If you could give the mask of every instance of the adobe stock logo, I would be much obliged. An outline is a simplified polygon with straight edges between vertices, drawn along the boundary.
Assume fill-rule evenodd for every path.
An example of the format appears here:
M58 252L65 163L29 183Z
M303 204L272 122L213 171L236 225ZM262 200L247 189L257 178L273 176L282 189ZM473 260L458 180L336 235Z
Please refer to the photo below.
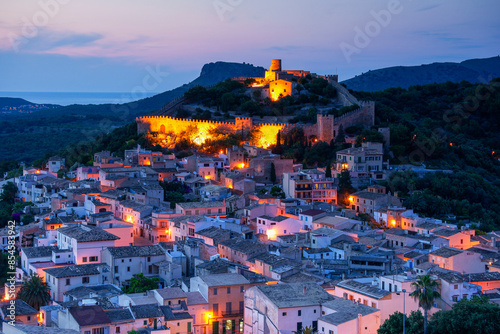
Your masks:
M30 39L37 37L40 30L48 25L51 19L58 15L61 8L61 6L67 5L71 0L38 0L39 9L29 18L24 16L21 18L22 22L21 34L17 34L12 32L8 33L12 48L15 52L19 52L20 47L28 43Z
M350 63L352 59L352 55L361 53L361 50L369 46L372 40L380 34L383 28L385 28L391 23L393 16L402 13L403 7L399 0L390 0L387 5L387 9L382 9L378 11L371 10L370 13L373 19L365 24L364 29L362 29L358 26L354 27L355 36L352 44L346 42L342 42L338 45L342 51L344 56L348 63Z
M245 1L243 0L214 0L213 4L216 11L218 15L220 20L224 22L226 14L232 12Z

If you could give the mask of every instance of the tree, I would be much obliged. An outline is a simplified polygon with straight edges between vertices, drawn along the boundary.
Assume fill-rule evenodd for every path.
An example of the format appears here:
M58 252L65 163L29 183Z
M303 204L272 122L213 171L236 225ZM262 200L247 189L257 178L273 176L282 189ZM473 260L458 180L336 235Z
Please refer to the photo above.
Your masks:
M428 310L430 310L433 304L434 300L440 297L440 293L436 291L439 285L437 281L431 279L430 275L418 276L417 281L412 283L414 290L410 295L414 298L414 300L418 301L420 306L424 309L424 334L427 334L427 316Z
M48 284L42 280L42 278L36 274L29 277L24 283L18 293L17 298L21 299L31 306L39 311L41 306L49 305L48 304L51 298L50 291Z
M328 163L326 167L325 177L330 178L332 177L331 167L331 163L329 160Z
M279 130L276 137L276 145L275 145L273 150L272 153L281 155L283 152L281 144L281 133Z
M338 134L336 138L335 139L335 143L341 144L345 143L345 135L342 123L339 127L338 132Z
M127 287L123 287L122 290L126 293L139 293L159 288L158 287L159 281L158 277L153 277L151 278L145 277L143 273L133 275L130 281L130 285Z
M378 334L399 334L403 332L403 313L399 312L395 312L381 325L377 331ZM419 309L418 311L412 311L409 317L405 317L405 332L408 334L418 334L422 333L424 320L422 314Z
M14 204L15 202L15 196L18 190L17 186L13 182L9 181L2 186L2 193L0 196L0 200L6 203L10 204Z
M459 334L474 333L479 334L496 333L500 333L500 307L498 304L490 303L485 295L480 297L474 296L471 300L463 299L453 305L452 309L447 311L439 311L433 315L429 324L429 332L432 334Z
M270 193L273 197L278 198L282 198L282 199L286 198L286 196L282 189L278 186L273 186L270 191Z
M170 202L170 206L173 210L175 207L177 202L178 203L184 202L186 201L182 193L175 191L171 192L167 192L165 195L165 201Z
M317 330L315 330L311 327L309 326L307 326L298 331L293 331L294 334L312 334L317 333Z
M272 183L275 183L277 178L276 173L275 167L274 163L271 163L270 179Z
M348 199L350 194L354 192L354 188L353 188L349 170L342 170L342 171L339 177L338 200L339 204L347 205L349 204L349 200Z

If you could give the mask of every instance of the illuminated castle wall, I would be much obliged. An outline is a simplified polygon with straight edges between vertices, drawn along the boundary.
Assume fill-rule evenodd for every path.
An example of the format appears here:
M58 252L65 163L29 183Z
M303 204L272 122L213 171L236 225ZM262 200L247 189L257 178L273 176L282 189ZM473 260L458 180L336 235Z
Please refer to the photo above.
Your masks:
M298 126L302 128L305 135L309 138L315 137L322 141L329 142L336 137L340 124L344 129L350 126L360 124L367 126L374 126L374 102L359 102L360 108L338 117L331 115L318 114L316 124L263 123L254 122L251 117L237 117L234 122L227 122L183 119L166 116L143 116L136 119L139 133L146 133L153 132L165 135L165 146L172 147L176 140L187 136L194 142L199 145L203 144L205 140L211 137L211 133L216 129L223 133L241 134L245 137L251 130L257 130L258 138L256 145L265 148L276 143L277 132L280 131L285 134L294 127Z

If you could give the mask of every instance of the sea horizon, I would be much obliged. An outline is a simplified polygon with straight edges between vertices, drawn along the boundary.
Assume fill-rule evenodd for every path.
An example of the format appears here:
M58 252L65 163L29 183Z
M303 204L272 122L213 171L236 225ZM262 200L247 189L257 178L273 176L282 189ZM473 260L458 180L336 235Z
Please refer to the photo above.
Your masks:
M54 104L64 106L75 104L87 105L90 104L117 104L126 103L153 96L160 93L156 92L149 92L145 93L141 92L72 92L20 92L0 91L0 97L21 98L36 104Z

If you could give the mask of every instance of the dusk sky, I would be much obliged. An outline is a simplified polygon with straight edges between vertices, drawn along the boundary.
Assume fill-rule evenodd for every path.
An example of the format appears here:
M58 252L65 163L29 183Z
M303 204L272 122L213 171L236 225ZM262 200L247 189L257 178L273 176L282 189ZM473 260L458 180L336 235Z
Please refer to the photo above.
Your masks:
M300 0L149 0L143 1L121 0L56 0L18 1L0 0L0 91L77 92L127 92L142 84L144 78L153 69L168 72L169 76L162 76L153 91L158 92L174 88L197 78L203 64L216 61L246 62L268 68L271 58L282 58L284 69L303 69L322 74L339 74L339 80L344 80L371 69L384 67L491 57L499 54L500 36L500 0L471 1L465 0L407 1ZM368 41L356 38L358 30L369 31ZM356 51L346 57L345 52L347 45ZM375 13L391 13L389 17ZM44 8L43 3L52 4Z

